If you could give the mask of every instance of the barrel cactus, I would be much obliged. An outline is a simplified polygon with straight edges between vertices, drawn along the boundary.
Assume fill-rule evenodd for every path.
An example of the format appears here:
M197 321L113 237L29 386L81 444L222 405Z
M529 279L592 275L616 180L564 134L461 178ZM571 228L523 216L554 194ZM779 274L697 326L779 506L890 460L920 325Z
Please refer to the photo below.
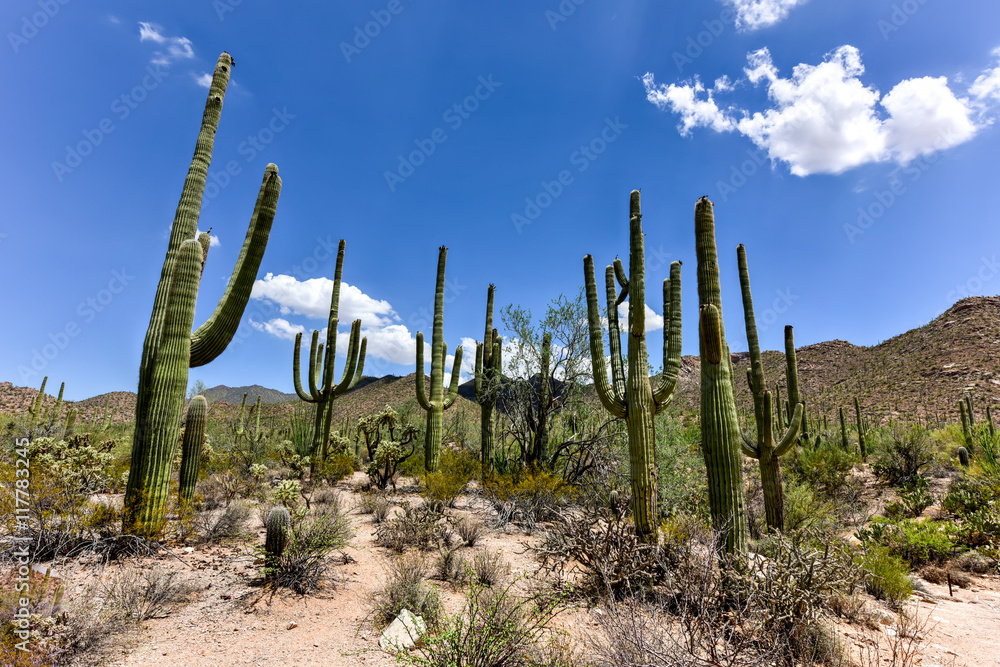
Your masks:
M964 447L959 447L958 452L959 459L960 463L964 468L968 468L970 464L969 459L969 455L968 450Z
M650 379L646 344L645 265L640 194L637 190L630 193L630 246L628 275L619 259L605 269L606 316L609 333L609 347L612 376L609 382L604 351L602 318L595 279L594 264L591 254L584 257L584 267L591 355L595 389L603 406L613 417L626 420L633 510L636 534L643 541L655 541L658 527L654 415L664 410L673 398L681 362L681 305L680 262L672 262L669 277L663 284L664 333L663 354L663 373L657 378ZM618 306L628 298L627 370L622 353Z
M270 569L278 567L287 543L291 517L287 508L279 505L270 510L266 519L265 558L265 566Z
M276 166L268 163L242 249L224 294L208 321L192 332L197 294L210 242L207 232L196 235L205 186L225 94L234 62L227 52L218 59L211 82L196 147L177 208L143 346L139 375L131 463L124 503L123 531L153 539L162 531L170 473L184 406L189 368L206 365L225 350L237 330L251 292L273 221L281 185Z

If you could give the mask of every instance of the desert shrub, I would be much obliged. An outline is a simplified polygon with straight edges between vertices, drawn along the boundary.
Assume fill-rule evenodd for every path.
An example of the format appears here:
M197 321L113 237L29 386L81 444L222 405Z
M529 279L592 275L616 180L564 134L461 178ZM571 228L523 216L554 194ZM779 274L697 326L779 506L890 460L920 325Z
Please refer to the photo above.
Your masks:
M926 477L919 476L913 478L911 484L900 493L899 499L888 504L885 509L885 515L891 519L913 518L920 516L925 509L933 504L935 499L929 490L929 484Z
M433 505L438 511L442 511L446 508L454 507L454 503L465 489L472 476L460 471L443 469L435 472L425 473L422 477L422 484L421 495L427 503Z
M719 566L715 549L718 539L703 535L695 539L679 542L666 584L653 593L634 591L618 598L607 597L604 612L597 617L602 637L591 638L590 651L602 667L636 667L640 665L716 665L807 664L836 662L839 650L826 629L827 619L844 608L843 596L856 585L859 575L845 547L828 545L823 537L809 532L773 537L759 544L763 553L753 554L742 567Z
M464 557L459 553L461 545L452 547L447 545L441 544L438 548L438 558L436 562L435 575L440 580L456 583L461 583L467 578L469 567Z
M414 654L400 656L411 664L429 667L450 667L456 665L471 667L492 667L496 666L525 667L555 663L536 661L552 631L549 626L551 619L561 611L564 598L550 594L521 598L517 593L516 582L512 582L503 587L495 588L473 585L467 594L464 611L443 622L438 630L422 638L421 645Z
M926 565L919 569L919 576L930 583L941 585L946 584L953 585L960 588L967 588L971 585L972 581L971 577L964 571L954 567L940 567L933 565Z
M328 456L326 460L318 463L316 472L313 478L314 481L326 481L328 484L333 485L345 478L350 477L358 468L356 459L352 456L345 453L339 453L339 454Z
M896 486L911 487L924 468L935 460L935 445L925 429L916 426L906 428L896 427L885 437L879 438L875 444L871 470L888 484Z
M698 445L700 441L700 423L696 418L685 422L664 413L656 418L656 459L659 478L658 491L658 509L660 516L664 518L682 515L708 517L707 476L705 472L704 460Z
M478 553L473 557L470 567L471 578L476 584L487 587L495 587L505 582L509 579L511 572L510 566L503 559L501 553L484 551Z
M102 582L102 593L106 607L110 608L114 617L128 622L139 623L150 618L165 616L172 606L186 599L195 589L195 584L179 572L163 570L159 568L143 569L136 567L127 567L116 570L112 575Z
M376 497L372 509L372 519L374 523L379 524L383 523L387 518L390 510L392 506L386 497Z
M450 530L442 515L426 505L415 507L405 501L402 505L403 512L379 524L376 529L376 544L400 553L410 548L415 548L426 551L431 549L441 542L448 543L450 539Z
M108 491L117 486L117 481L111 473L113 466L114 456L111 451L117 443L113 440L108 440L98 445L91 445L89 434L72 436L67 440L58 440L51 438L37 438L28 445L28 457L33 468L39 468L62 480L71 488L80 493L89 494Z
M558 518L559 509L571 502L576 496L574 489L562 479L543 470L528 469L508 475L492 475L483 482L483 494L495 513L492 519L494 527L500 528L513 523L532 533L538 522Z
M845 485L855 462L854 456L831 442L827 441L816 446L800 448L796 456L790 459L790 471L795 480L820 491L828 499L834 499Z
M831 524L834 518L834 506L831 501L820 498L812 487L804 483L794 481L790 481L785 484L784 497L784 514L786 530L791 531L822 528Z
M568 566L582 575L580 586L585 593L619 595L628 590L641 590L663 582L667 575L668 550L658 545L640 542L627 515L627 504L623 503L615 509L602 507L581 510L578 514L562 516L550 526L537 549L543 568L561 577L566 574ZM669 535L666 542L673 541Z
M867 547L864 553L855 560L864 573L864 582L867 592L877 599L885 601L896 610L912 594L912 585L907 575L909 568L905 560L894 555L885 547L877 545L872 545Z
M352 534L349 520L340 512L339 505L332 505L308 515L301 511L293 513L286 546L281 556L274 561L274 565L265 568L261 582L271 587L272 591L282 587L290 589L300 594L306 594L321 587L331 565L330 552L344 547ZM258 547L262 554L264 547Z
M964 553L953 561L955 567L971 573L980 574L984 574L989 572L996 567L996 560L991 559L974 548Z
M926 563L944 563L954 555L956 546L952 539L954 532L954 525L949 522L902 520L898 522L876 518L866 527L859 530L857 536L868 549L872 544L883 546L906 561L913 567L918 567Z
M994 502L987 506L965 515L960 522L955 523L954 530L957 543L970 548L993 546L1000 544L1000 503Z
M478 542L484 531L484 526L480 520L469 517L463 517L456 522L455 528L464 545L472 548Z
M415 614L421 616L430 628L436 627L442 615L443 609L437 590L426 584L427 566L423 556L415 554L392 559L387 565L385 583L372 594L371 602L373 607L373 620L378 629L389 625L404 608Z
M200 513L197 518L198 532L202 540L207 543L215 543L223 540L239 538L244 536L246 532L246 524L249 519L251 512L247 506L237 501L232 503L220 510L211 510Z

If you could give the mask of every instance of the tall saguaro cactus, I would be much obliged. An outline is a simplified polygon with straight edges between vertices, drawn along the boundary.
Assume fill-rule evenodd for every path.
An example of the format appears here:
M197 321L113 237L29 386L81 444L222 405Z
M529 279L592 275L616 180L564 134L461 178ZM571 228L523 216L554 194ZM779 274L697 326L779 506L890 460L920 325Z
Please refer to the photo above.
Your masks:
M715 235L714 204L703 196L695 206L695 225L698 287L700 310L701 419L702 447L708 478L710 509L714 528L721 536L720 550L727 554L744 554L749 546L742 472L741 439L736 408L731 357L725 338L721 307L721 292Z
M332 422L333 403L336 398L355 386L362 376L366 354L367 338L360 338L361 320L357 319L352 324L348 342L347 359L340 382L334 382L334 372L339 309L339 297L346 243L342 238L339 243L328 322L326 344L319 344L319 330L312 331L308 371L308 393L303 389L300 367L302 332L296 333L293 363L293 379L296 393L302 401L317 404L314 425L310 459L311 470L315 472L318 461L326 458Z
M443 313L447 248L443 245L439 249L431 350L431 367L429 395L425 389L424 356L424 337L422 332L416 333L416 393L419 406L427 412L425 436L425 469L432 472L439 468L442 433L443 412L452 406L457 398L462 357L462 347L457 345L452 369L450 385L446 395L444 388L444 371L447 349L443 334Z
M197 482L200 465L200 457L205 438L207 422L207 402L204 396L199 395L192 398L188 407L182 443L182 456L179 481L179 499L182 504L189 503L193 497Z
M493 326L493 310L495 286L491 283L488 288L485 329L483 342L477 343L476 352L474 384L476 400L481 407L481 464L484 472L492 469L493 447L494 443L493 416L498 394L502 370L502 340L497 330Z
M655 433L653 417L664 409L673 398L681 362L681 305L680 262L671 262L670 278L663 282L664 333L663 354L664 373L652 381L649 375L645 325L645 269L640 194L637 190L630 193L630 237L629 272L627 276L619 259L605 270L610 359L612 378L609 382L604 353L603 330L592 255L585 255L584 263L591 355L595 387L602 404L612 416L626 421L635 527L639 539L650 541L657 539L657 474L655 462ZM627 298L629 302L627 333L627 372L622 354L620 329L617 308ZM618 294L616 280L622 289Z
M753 399L756 428L756 443L744 437L741 442L745 454L759 461L767 524L769 528L784 531L783 493L780 457L792 449L795 444L801 425L802 403L796 404L787 429L776 439L774 425L774 402L770 391L766 389L766 383L753 307L745 248L742 244L737 247L738 265L750 358L750 367L747 371L748 382ZM794 373L794 344L791 350L785 349L789 375Z
M866 461L867 457L867 449L865 435L864 423L862 417L859 399L855 395L854 402L856 414L856 423L858 432L859 446L859 450L863 461Z
M194 154L179 201L143 347L137 394L135 427L129 478L124 505L123 530L149 537L157 536L162 527L171 465L177 441L188 378L188 368L206 365L224 351L237 330L263 255L275 213L282 181L274 164L267 165L244 243L224 295L207 321L192 333L196 298L210 240L207 232L196 236L202 201L224 97L234 62L227 52L219 56L213 75Z

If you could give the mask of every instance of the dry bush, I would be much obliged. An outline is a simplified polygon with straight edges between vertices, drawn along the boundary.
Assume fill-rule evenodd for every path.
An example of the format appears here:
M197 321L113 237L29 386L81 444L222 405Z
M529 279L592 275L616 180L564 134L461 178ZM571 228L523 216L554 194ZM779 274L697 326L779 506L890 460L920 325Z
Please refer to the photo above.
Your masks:
M386 497L380 497L375 499L372 510L372 519L374 523L379 524L383 523L386 519L392 506Z
M585 593L617 595L627 590L644 589L664 582L668 572L671 548L640 542L636 536L633 524L627 517L628 503L620 503L614 508L602 507L581 510L577 515L561 514L546 532L540 545L536 548L544 568L560 577L565 576L567 565L583 575L581 587Z
M404 502L402 506L403 512L379 524L376 529L376 543L391 550L401 553L410 548L417 548L425 551L433 548L440 543L450 544L451 533L447 523L443 521L443 516L426 505L414 508L410 503Z
M234 502L220 510L214 510L202 512L197 516L198 532L202 541L206 543L213 543L228 539L237 539L246 535L246 525L252 511L241 502Z
M439 545L438 551L439 555L436 562L435 573L435 578L445 581L458 584L464 582L468 575L468 565L464 557L459 554L460 546L452 547L444 545Z
M510 578L511 568L503 559L502 555L497 552L484 552L476 553L472 560L471 567L471 578L475 583L489 588L501 585Z
M426 584L427 566L423 556L418 553L391 559L386 569L386 580L382 587L373 593L371 599L374 624L380 628L389 625L404 608L422 617L429 627L434 627L438 622L442 613L442 606L437 591Z
M484 526L480 520L469 517L462 517L455 525L455 529L465 546L474 547L484 532Z
M539 522L557 519L560 511L569 505L574 499L576 495L574 488L562 479L544 471L527 469L510 475L494 475L483 481L481 494L495 512L491 519L494 528L503 528L510 524L515 524L530 534L534 532Z
M423 637L415 654L400 656L412 663L429 667L451 667L455 665L466 667L525 667L547 665L555 667L568 664L559 660L573 655L567 651L557 651L550 648L558 643L549 641L556 632L549 627L550 622L563 608L563 597L558 595L534 595L524 598L518 596L516 581L511 581L505 587L493 588L473 585L468 592L464 611L452 617L442 624L439 630Z
M138 623L154 617L164 617L172 606L186 599L196 588L195 584L179 572L162 570L158 567L151 569L141 569L137 567L122 567L101 584L105 608L117 619Z
M919 575L928 582L941 585L948 584L961 588L969 588L972 583L971 577L965 572L959 569L951 567L943 568L932 565L927 565L919 570Z

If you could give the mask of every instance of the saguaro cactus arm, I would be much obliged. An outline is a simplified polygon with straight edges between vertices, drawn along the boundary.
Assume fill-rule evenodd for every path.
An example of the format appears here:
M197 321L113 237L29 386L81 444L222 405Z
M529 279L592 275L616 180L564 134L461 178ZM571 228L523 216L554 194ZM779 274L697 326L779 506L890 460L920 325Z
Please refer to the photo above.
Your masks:
M602 404L615 418L626 418L626 408L624 395L617 392L609 381L607 371L607 362L604 355L603 334L603 329L600 316L594 270L593 258L589 254L584 257L584 264L591 356L595 388Z
M444 409L450 408L454 403L457 398L460 382L462 355L463 357L463 347L460 345L456 347L450 380L449 388L443 404Z
M427 398L425 386L426 377L424 369L425 365L424 360L424 336L422 332L417 332L416 337L416 393L417 401L421 408L426 411L431 410L431 405Z
M681 315L681 261L671 262L670 278L664 280L663 286L664 314L663 371L656 383L653 394L657 414L668 406L673 397L681 365L682 320Z
M225 350L235 334L250 296L274 219L281 186L281 181L276 164L267 164L263 180L241 252L224 294L210 317L192 335L190 368L198 367L209 363Z

